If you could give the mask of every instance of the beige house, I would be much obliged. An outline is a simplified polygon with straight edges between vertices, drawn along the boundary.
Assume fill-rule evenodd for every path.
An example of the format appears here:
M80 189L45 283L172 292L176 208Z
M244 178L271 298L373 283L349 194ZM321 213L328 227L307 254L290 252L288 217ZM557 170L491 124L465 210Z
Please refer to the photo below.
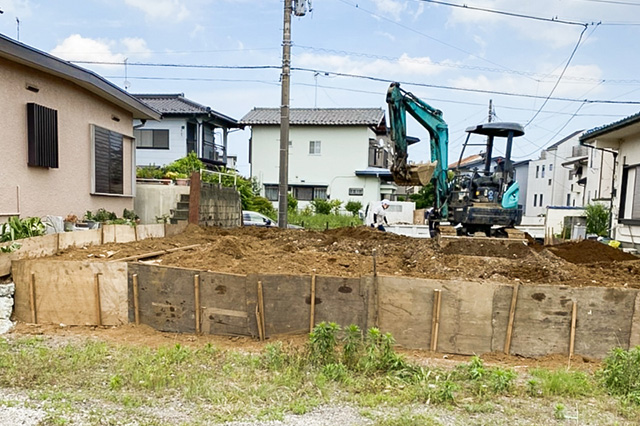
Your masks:
M584 133L580 138L580 143L613 156L614 160L614 170L613 175L607 174L600 175L603 187L612 185L614 189L610 204L612 214L610 236L622 242L625 247L640 249L640 112L613 123L592 129Z
M133 120L160 120L159 113L95 73L0 35L0 223L12 216L29 217L50 215L61 216L72 214L82 217L87 210L95 211L101 207L122 216L123 208L132 209L135 192L135 145L133 137Z

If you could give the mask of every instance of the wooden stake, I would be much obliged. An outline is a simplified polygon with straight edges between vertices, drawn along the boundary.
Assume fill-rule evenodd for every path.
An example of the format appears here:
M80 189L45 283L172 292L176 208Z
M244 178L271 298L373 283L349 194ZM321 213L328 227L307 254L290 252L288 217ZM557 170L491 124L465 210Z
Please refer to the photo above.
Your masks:
M139 311L139 295L138 278L138 274L133 274L133 288L134 316L135 324L138 325L140 324Z
M572 313L571 324L570 339L569 354L569 358L570 358L574 355L575 335L576 330L577 310L577 302L573 300L572 307Z
M138 241L138 229L137 225L134 225L134 229L135 241Z
M98 326L102 326L101 302L99 276L102 274L97 272L94 276L94 286L95 300L96 318L96 322Z
M104 243L104 224L100 224L101 233L100 244L103 245Z
M109 262L117 262L142 259L150 257L160 256L161 255L178 251L192 249L200 246L202 244L196 244L192 245L158 251L152 252L139 255L136 255L123 258L110 260Z
M260 315L259 304L256 304L255 314L259 338L260 342L264 340L262 324L261 323L261 319Z
M431 345L430 349L434 353L437 349L439 326L440 311L441 301L441 289L434 289L434 298L433 309L432 322Z
M266 335L265 316L264 307L263 290L262 281L258 281L258 310L260 321L261 340L266 340Z
M316 283L316 275L312 275L311 282L311 289L310 312L310 333L312 332L315 325L315 305Z
M201 334L201 317L200 294L200 275L196 274L194 277L194 296L195 318L195 324L196 334Z
M510 349L512 337L513 328L517 298L519 288L519 284L515 284L513 288L512 293L512 297L510 310L509 315L507 331L504 348L504 353L508 355L510 353Z
M31 273L31 279L29 285L29 289L30 307L31 313L32 323L37 324L36 300L36 288L35 273Z

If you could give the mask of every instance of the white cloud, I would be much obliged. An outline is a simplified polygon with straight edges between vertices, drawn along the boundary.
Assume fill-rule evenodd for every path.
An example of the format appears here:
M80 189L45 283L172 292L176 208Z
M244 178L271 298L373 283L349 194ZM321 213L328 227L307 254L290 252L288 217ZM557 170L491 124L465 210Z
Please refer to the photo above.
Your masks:
M404 2L393 0L372 0L376 7L377 11L385 15L389 15L398 22L399 22L401 13L407 8L407 4Z
M401 76L431 76L443 72L444 68L440 66L434 65L429 57L411 57L405 53L396 61L381 59L353 59L347 56L331 55L319 55L306 53L296 58L296 66L307 67L324 70L329 70L337 72L373 76L392 79L400 79Z
M388 39L393 42L395 42L396 41L396 37L392 34L387 32L380 31L376 31L376 34L384 37Z
M85 38L78 34L75 34L68 37L55 47L50 53L63 59L70 61L90 61L113 62L122 62L127 57L124 54L111 52L114 42L102 40L97 40L89 38Z
M423 3L422 2L418 4L418 7L413 17L413 21L416 21L423 13L425 8Z
M125 0L125 3L132 7L138 8L144 12L149 19L154 20L161 20L172 19L177 21L181 21L188 17L190 13L186 5L186 1L182 0L156 0L152 1L146 0Z
M556 70L554 74L544 78L539 81L521 76L506 75L491 79L484 75L479 75L475 77L463 77L452 80L450 84L456 87L482 90L529 94L548 95L557 81L559 74L562 70ZM596 80L601 78L603 74L602 70L596 65L578 65L569 67L560 83L554 92L552 96L583 98L587 92L591 95L600 93L603 89ZM538 71L543 74L552 72L550 66L545 69Z
M119 42L124 46L126 54L130 56L141 57L145 58L150 57L152 52L148 47L145 40L140 38L124 38Z
M14 15L20 18L24 18L28 17L32 15L32 6L30 0L4 0L0 6L0 10L3 10L6 15Z

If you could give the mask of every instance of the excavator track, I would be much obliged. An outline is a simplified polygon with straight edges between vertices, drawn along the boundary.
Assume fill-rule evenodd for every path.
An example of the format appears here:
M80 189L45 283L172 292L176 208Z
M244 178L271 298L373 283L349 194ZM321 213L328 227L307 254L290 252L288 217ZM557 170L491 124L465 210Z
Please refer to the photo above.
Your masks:
M468 239L477 240L508 241L518 241L527 242L527 240L525 232L514 228L501 228L495 233L501 236L488 236L484 233L478 232L472 235L458 235L458 229L452 226L446 225L440 225L438 228L438 237L442 240Z

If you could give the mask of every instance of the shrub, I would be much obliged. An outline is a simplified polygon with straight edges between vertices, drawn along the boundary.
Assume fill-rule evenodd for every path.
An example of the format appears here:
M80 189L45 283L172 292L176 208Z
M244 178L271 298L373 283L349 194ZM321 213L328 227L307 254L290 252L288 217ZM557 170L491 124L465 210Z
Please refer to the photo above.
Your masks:
M604 366L600 373L601 380L605 387L611 395L619 396L626 400L640 406L640 345L636 347L628 351L618 348L614 349L604 361Z
M274 218L276 214L276 210L274 208L272 203L267 198L258 196L252 198L250 206L251 206L251 210L259 212L268 216Z
M348 201L344 208L354 216L357 216L359 211L362 209L362 203L358 201Z
M287 196L288 211L291 212L297 212L298 205L298 201L290 192Z
M337 334L340 330L340 326L332 322L328 323L323 321L314 327L313 331L310 334L309 342L310 346L311 360L318 365L327 365L336 361Z
M331 213L332 207L331 203L328 201L320 199L316 199L310 202L313 208L314 213L317 214L325 214L327 215Z
M585 209L587 218L586 223L586 232L590 234L596 234L599 236L606 236L608 233L608 229L610 210L602 204L597 203L593 204L588 204Z
M168 172L173 172L181 174L185 174L189 176L194 172L199 171L204 168L204 165L200 159L198 158L196 153L192 151L187 156L177 160L173 162L166 166L165 171Z

